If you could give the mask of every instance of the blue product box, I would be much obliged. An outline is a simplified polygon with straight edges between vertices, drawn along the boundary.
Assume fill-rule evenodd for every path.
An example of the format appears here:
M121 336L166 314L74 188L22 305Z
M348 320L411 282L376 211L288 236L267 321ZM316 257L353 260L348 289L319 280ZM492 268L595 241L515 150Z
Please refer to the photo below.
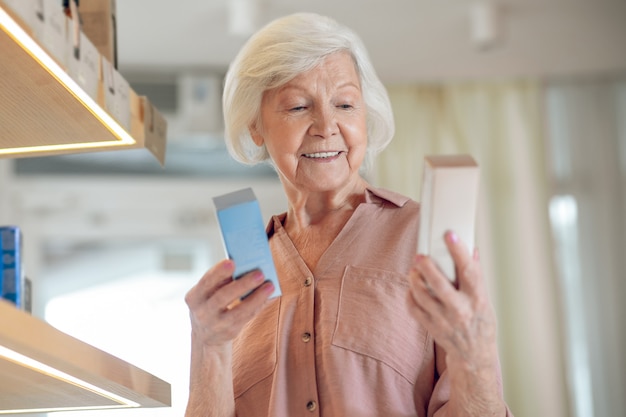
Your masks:
M23 303L22 286L23 280L21 252L22 246L22 237L20 229L15 226L0 226L0 298L7 300L21 308Z
M258 269L262 271L266 279L273 283L275 289L270 298L282 295L276 272L259 204L251 188L247 188L213 198L226 255L235 262L234 278L236 279L246 273Z

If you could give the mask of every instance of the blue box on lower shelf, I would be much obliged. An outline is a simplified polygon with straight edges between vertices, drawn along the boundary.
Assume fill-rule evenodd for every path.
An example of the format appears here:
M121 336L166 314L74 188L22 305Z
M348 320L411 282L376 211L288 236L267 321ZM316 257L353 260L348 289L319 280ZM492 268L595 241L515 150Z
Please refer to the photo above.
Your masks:
M23 286L24 282L22 258L21 259L22 247L22 235L19 227L13 226L0 226L0 298L10 301L18 307L24 308Z

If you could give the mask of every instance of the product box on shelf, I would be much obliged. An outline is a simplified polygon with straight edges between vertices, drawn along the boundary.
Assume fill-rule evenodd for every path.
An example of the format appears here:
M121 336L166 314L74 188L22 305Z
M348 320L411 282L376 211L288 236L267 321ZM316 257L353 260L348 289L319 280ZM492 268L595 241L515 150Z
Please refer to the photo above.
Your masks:
M96 103L98 99L98 90L101 70L100 53L96 47L83 31L80 17L78 11L78 0L64 0L63 4L64 10L68 17L68 48L67 71L70 76Z
M455 280L455 266L444 240L444 234L448 231L454 231L472 254L475 240L475 223L477 211L479 184L479 167L471 155L434 155L425 157L424 162L422 190L421 194L420 225L418 240L418 253L430 255L441 270L451 281Z
M0 5L5 4L11 11L16 16L25 24L34 31L36 31L37 27L41 25L43 21L43 3L39 0L0 0Z
M71 54L68 59L68 73L79 85L94 101L98 101L98 90L100 79L101 68L100 55L97 49L84 33L80 32L78 35L78 44L75 48L75 52Z
M163 166L164 162L166 148L167 122L165 118L148 99L147 97L141 96L143 115L142 119L144 122L144 145L161 163Z
M10 17L16 20L17 24L32 38L36 41L39 46L62 67L67 67L68 55L71 44L68 34L68 20L60 3L55 1L29 0L24 0L14 1L2 0L0 6L6 4L12 13L9 13Z
M71 43L68 34L68 19L63 10L62 3L54 1L45 1L39 3L37 15L40 21L35 28L35 34L41 44L52 58L54 58L62 67L66 68L68 63L68 56Z
M138 96L131 88L130 92L131 122L131 135L144 147L149 150L162 166L165 164L166 145L167 133L167 121L164 116L150 101L146 96Z
M20 228L16 226L0 226L0 298L11 302L18 307L23 309L30 306L30 281L26 284L28 293L24 293L24 277L22 253L22 234Z
M105 57L101 57L102 82L104 102L104 107L107 112L116 119L119 124L128 132L131 132L131 119L130 86L128 82L113 66Z
M116 4L115 0L91 0L87 1L79 1L78 10L82 23L82 30L97 48L102 56L108 60L117 69L116 21Z

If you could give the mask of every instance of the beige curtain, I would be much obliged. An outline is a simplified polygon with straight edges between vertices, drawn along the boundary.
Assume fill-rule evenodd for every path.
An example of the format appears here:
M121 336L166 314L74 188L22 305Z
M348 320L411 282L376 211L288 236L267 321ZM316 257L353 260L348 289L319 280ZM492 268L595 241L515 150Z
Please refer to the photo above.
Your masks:
M477 243L499 321L499 338L506 399L516 417L535 416L565 417L569 415L560 329L559 308L551 251L542 110L541 87L532 81L489 83L463 83L451 85L403 86L390 86L389 90L396 121L396 135L389 147L379 156L370 180L375 184L403 193L419 201L424 155L446 153L471 153L481 166L481 191L477 229Z
M548 116L551 168L554 190L550 213L553 225L558 263L559 291L563 298L568 360L568 379L572 398L573 416L582 417L626 416L626 361L624 354L626 347L626 305L623 301L626 297L626 196L626 74L616 74L611 76L589 75L551 81L546 87L546 108Z

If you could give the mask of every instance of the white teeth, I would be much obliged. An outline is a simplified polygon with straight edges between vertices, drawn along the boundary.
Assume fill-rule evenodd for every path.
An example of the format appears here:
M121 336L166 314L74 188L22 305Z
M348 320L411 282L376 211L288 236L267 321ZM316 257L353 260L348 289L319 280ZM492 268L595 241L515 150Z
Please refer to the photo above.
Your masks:
M305 157L310 158L324 158L333 157L339 154L339 152L319 152L321 153L304 154Z

